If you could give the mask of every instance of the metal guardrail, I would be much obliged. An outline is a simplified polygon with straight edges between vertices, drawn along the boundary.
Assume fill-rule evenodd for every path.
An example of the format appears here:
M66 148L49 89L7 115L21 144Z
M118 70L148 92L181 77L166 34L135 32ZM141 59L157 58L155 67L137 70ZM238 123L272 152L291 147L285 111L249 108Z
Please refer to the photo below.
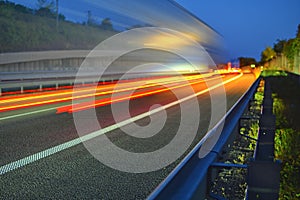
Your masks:
M76 79L76 83L87 84L102 82L108 82L113 81L119 79L120 75L115 74L104 76L100 79L94 75L90 73L85 73L79 77L75 77L77 72L46 72L42 73L41 71L36 73L0 73L0 97L4 92L9 92L18 91L22 93L26 90L30 90L34 88L41 91L45 88L51 87L57 89L61 86L71 85L70 86L74 85Z
M206 135L168 176L150 195L148 198L149 200L160 199L206 199L208 194L208 185L207 181L209 168L213 165L234 131L238 125L239 121L255 92L261 79L260 77L238 101L216 126L209 132ZM203 158L199 158L199 152L201 147L210 140L208 136L220 129L223 122L224 124L220 138L210 152Z
M45 88L50 86L54 88L58 88L61 86L74 85L76 79L76 84L89 84L118 81L119 80L124 80L144 78L152 77L165 76L192 75L198 73L192 72L180 72L180 74L177 74L171 71L159 72L128 73L127 73L125 77L122 77L124 74L115 73L105 74L100 77L96 76L93 72L88 72L88 71L77 76L77 71L62 72L60 71L48 71L50 72L20 73L0 73L0 96L4 93L8 91L18 91L22 93L26 90L34 88L41 91ZM211 76L214 74L212 73L202 73L202 75Z

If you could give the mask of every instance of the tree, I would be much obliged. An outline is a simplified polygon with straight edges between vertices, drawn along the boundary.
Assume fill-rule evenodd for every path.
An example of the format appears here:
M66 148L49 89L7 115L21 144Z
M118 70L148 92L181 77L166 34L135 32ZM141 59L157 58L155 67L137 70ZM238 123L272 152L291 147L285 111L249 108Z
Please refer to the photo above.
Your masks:
M283 54L287 57L290 63L293 63L294 61L295 56L297 56L300 52L300 38L296 38L288 40L283 50Z
M93 20L92 18L92 14L90 10L88 11L87 12L87 20L86 24L89 25L91 25Z
M97 23L93 16L91 11L89 9L87 12L87 20L86 25L91 26L97 26Z
M113 26L111 21L110 18L106 18L102 20L101 24L101 28L105 30L111 30L112 31L113 30Z
M261 62L265 62L269 61L275 57L276 56L276 52L270 47L267 47L261 54Z
M299 23L298 28L296 38L300 38L300 25Z
M137 25L133 25L125 29L129 30L137 28L150 27L154 27L152 25L148 24L142 24L144 25L140 24L135 24Z
M34 13L33 10L21 5L18 4L14 6L16 10L20 13L23 13L30 14Z
M273 48L277 55L281 55L283 52L285 46L287 42L286 40L281 40L277 39L277 44L276 42L273 46Z
M50 1L46 0L37 0L37 4L38 10L37 8L36 14L40 16L47 17L55 18L56 17L55 10L56 7L53 0Z
M55 4L53 0L50 1L46 0L37 0L37 5L38 9L42 8L46 8L52 11L54 11L55 7L56 8Z
M245 66L249 66L253 64L257 64L257 62L255 58L243 57L239 57L240 65L241 67Z

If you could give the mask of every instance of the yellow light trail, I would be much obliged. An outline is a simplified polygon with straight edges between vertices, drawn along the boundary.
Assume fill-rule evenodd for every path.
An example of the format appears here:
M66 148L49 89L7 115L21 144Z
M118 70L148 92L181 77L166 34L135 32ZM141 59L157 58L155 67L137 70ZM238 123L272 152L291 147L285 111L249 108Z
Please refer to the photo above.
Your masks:
M57 113L67 112L72 113L72 112L76 112L92 108L106 105L123 101L131 99L134 99L143 97L156 94L175 89L193 85L205 82L205 80L200 80L202 81L195 81L191 83L182 84L175 86L170 87L168 88L153 90L146 92L140 92L140 93L129 96L121 97L111 100L109 97L109 99L93 101L91 102L86 102L72 106L66 106L57 109L58 111ZM215 78L208 79L211 80L219 79L219 77Z
M0 104L17 102L31 100L40 99L44 98L55 97L65 95L72 94L72 95L77 93L92 92L94 91L94 88L89 88L87 89L74 90L66 91L56 91L55 93L47 94L36 94L25 97L16 97L8 98L1 100L0 98ZM164 79L170 79L170 77L169 77L167 78L158 79L148 80L136 81L136 85L138 83L143 83L147 84L152 83L164 83ZM102 86L97 86L96 92L97 91L107 89L112 89L116 86L115 85L111 86L106 86L100 85ZM199 78L200 75L194 75L196 76L188 77L187 76L187 80L191 80ZM134 83L133 81L131 82L125 82L120 84L125 85L122 87L126 87L126 85L130 85ZM176 80L178 80L178 78L171 77L172 78ZM128 88L128 90L131 90L133 88Z
M48 104L68 101L76 99L80 99L89 98L95 96L100 97L98 96L108 95L114 93L126 92L127 91L140 89L153 87L157 86L160 84L174 84L182 82L182 80L179 80L178 77L170 77L168 78L148 80L147 82L143 81L135 81L128 83L121 83L121 86L124 87L132 84L137 85L137 83L145 83L145 85L139 87L133 86L135 87L124 88L122 89L105 91L80 95L74 97L74 94L78 93L89 92L94 91L94 89L85 89L78 91L73 92L75 91L60 92L56 94L49 94L38 96L23 97L19 99L8 99L1 101L0 100L0 104L23 101L39 99L48 97L63 96L61 95L73 94L73 96L66 97L62 98L47 100L35 102L19 104L18 105L6 106L0 107L0 112L30 107L35 106L44 105ZM185 77L185 80L191 81L204 77L201 75L193 75L195 76ZM114 86L105 87L105 88L98 86L96 90L96 91L113 88Z

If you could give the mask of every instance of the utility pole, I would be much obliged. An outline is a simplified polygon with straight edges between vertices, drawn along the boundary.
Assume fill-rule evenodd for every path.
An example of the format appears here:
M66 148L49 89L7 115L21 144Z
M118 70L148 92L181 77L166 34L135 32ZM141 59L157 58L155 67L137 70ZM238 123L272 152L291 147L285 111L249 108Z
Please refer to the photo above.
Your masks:
M92 24L92 14L90 10L88 10L87 13L87 21L86 25L88 26Z
M59 18L58 9L58 0L56 0L56 29L58 33L58 24L59 26L58 22Z

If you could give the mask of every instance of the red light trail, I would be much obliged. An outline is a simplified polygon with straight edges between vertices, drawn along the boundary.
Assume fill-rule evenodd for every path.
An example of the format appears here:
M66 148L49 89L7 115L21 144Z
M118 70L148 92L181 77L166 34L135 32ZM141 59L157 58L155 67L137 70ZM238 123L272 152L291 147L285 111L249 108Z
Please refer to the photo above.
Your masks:
M204 75L193 75L192 76L178 77L155 77L151 79L138 79L122 81L116 84L93 86L76 88L72 89L52 91L53 92L41 92L33 94L0 98L0 112L4 112L14 110L39 106L57 103L67 102L80 99L87 99L87 101L76 105L63 106L57 109L57 113L68 112L75 112L96 107L127 100L139 98L159 93L178 88L196 84L204 81ZM133 95L129 96L122 94L129 91L136 91ZM92 102L89 98L94 98L92 97L103 98L100 100L96 100ZM109 95L118 95L112 101ZM168 88L161 88L162 85Z

